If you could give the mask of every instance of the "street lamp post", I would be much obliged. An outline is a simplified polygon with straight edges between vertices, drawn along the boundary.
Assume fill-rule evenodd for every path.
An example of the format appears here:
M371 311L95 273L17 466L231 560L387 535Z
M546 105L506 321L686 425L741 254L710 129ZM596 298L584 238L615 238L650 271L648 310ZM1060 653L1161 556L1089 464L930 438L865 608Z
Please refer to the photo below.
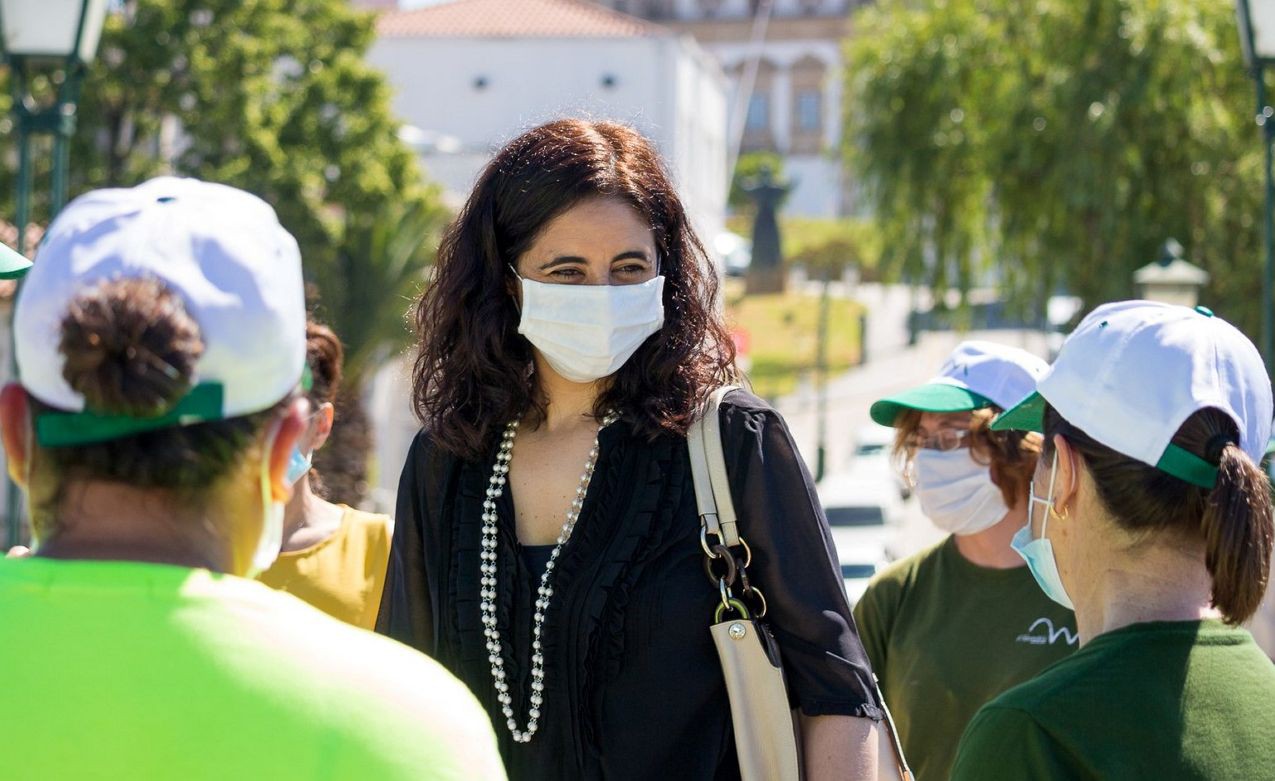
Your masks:
M1262 289L1262 316L1261 349L1268 373L1275 369L1275 360L1273 338L1272 308L1275 304L1272 288L1275 277L1275 180L1272 169L1272 147L1275 142L1275 111L1269 103L1266 94L1265 67L1275 60L1275 0L1236 0L1240 39L1245 61L1253 76L1256 86L1257 108L1256 120L1263 133L1265 164L1265 214L1264 218L1265 264Z
M1181 244L1171 237L1163 245L1159 259L1137 270L1134 275L1134 280L1139 296L1145 299L1195 308L1198 302L1200 289L1209 282L1210 276L1205 270L1187 261Z
M9 68L13 99L12 104L18 160L18 172L14 215L17 229L17 252L26 253L26 229L30 219L32 180L31 139L38 134L52 135L53 143L49 222L66 201L70 138L74 131L79 92L86 66L94 57L106 15L108 0L0 0L0 45ZM20 492L10 479L6 486L7 546L17 545L20 535ZM55 87L52 99L41 103L30 90L30 77L36 71L50 71Z

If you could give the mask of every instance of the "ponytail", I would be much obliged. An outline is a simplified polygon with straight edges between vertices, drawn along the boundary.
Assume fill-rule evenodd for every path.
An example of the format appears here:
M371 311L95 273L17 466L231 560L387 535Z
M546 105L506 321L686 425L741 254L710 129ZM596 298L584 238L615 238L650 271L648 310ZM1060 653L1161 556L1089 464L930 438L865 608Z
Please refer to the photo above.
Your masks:
M1206 544L1206 564L1213 581L1213 603L1231 624L1242 624L1257 610L1267 586L1275 527L1270 486L1263 472L1232 440L1220 448L1217 484L1209 494L1201 522Z

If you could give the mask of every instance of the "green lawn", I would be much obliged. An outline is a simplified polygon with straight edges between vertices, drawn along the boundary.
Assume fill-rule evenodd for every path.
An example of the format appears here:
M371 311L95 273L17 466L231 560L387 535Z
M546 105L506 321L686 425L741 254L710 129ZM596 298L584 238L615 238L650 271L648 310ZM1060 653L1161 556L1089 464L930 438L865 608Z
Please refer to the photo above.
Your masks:
M730 328L743 330L747 335L751 367L747 373L755 393L764 398L773 399L793 391L802 378L813 378L817 345L817 329L820 301L818 296L794 292L769 295L743 296L740 281L731 279L725 287L726 315ZM835 375L857 364L860 358L860 314L863 308L855 301L833 298L829 302L828 365L830 374Z

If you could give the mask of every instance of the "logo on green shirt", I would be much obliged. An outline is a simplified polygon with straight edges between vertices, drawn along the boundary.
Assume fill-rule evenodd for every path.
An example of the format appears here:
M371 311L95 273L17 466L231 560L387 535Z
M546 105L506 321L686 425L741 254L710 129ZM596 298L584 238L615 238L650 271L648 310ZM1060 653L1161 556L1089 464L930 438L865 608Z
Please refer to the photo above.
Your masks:
M1051 619L1044 616L1035 620L1030 626L1026 633L1019 635L1015 642L1033 645L1055 645L1060 639L1068 645L1077 645L1079 635L1065 626L1055 627Z

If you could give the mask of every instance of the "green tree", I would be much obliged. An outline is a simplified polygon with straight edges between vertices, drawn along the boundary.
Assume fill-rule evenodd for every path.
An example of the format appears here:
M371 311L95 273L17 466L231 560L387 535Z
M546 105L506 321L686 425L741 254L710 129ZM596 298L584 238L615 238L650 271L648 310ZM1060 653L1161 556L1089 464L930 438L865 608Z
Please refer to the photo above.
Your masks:
M328 445L316 454L316 464L329 494L334 497L364 497L367 491L368 455L374 443L365 409L364 391L373 374L386 360L409 346L412 334L403 321L406 313L424 283L422 270L432 262L441 227L447 216L437 203L418 202L405 207L390 203L368 217L351 217L335 265L321 269L317 281L326 292L316 314L341 336L346 346L343 383L336 403L339 425L334 428Z
M71 194L102 186L129 186L163 172L237 185L268 200L300 244L307 279L315 285L338 334L346 344L349 398L360 399L371 362L402 346L408 334L403 318L408 288L422 281L434 230L444 219L436 193L421 182L414 153L397 139L398 122L391 116L386 78L363 60L374 37L373 15L352 9L347 0L125 0L108 17L98 56L83 86L78 129L72 148ZM371 442L366 430L348 438L358 446L353 453L331 453L328 462L355 464L361 477ZM362 426L359 404L347 405L347 418L337 429ZM356 503L362 494L341 490L333 498ZM357 486L362 482L330 476L329 484ZM402 228L402 235L386 237L391 225Z
M1253 293L1260 275L1261 141L1252 121L1252 88L1240 58L1233 5L1222 0L1182 3L1165 0L1038 0L1028 8L1011 0L886 0L859 14L856 37L848 45L845 160L859 176L889 248L883 261L916 280L965 288L989 269L1020 308L1035 312L1052 290L1067 289L1091 304L1132 294L1132 270L1154 259L1165 237L1181 239L1191 259L1213 273L1204 301L1252 335L1256 334L1262 303Z

